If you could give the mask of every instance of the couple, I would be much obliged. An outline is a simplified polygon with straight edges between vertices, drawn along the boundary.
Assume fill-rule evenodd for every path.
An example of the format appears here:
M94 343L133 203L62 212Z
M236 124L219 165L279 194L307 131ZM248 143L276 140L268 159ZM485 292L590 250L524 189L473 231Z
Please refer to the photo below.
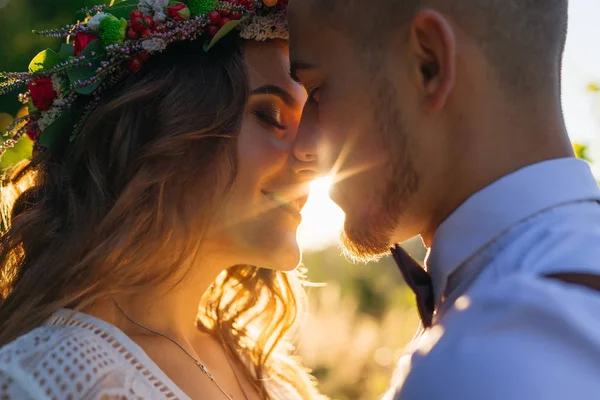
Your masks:
M37 57L29 74L7 75L14 82L28 84L30 90L22 97L33 111L15 130L36 140L34 158L15 167L12 178L18 194L8 206L10 224L1 239L2 297L0 313L0 397L10 399L142 398L147 399L322 399L309 374L292 354L291 336L303 301L296 231L310 181L322 171L335 171L338 180L330 195L346 212L344 236L349 253L370 260L388 252L390 247L420 233L429 250L426 273L397 246L392 252L409 285L415 289L423 329L415 339L414 352L401 362L389 399L567 399L593 396L599 391L600 355L600 284L600 192L587 164L573 158L560 107L560 64L566 33L567 0L479 0L475 1L307 0L249 0L167 2L159 0L126 1L91 9L87 21L60 33L70 37L74 47L62 46L70 62ZM290 36L284 20L287 9Z

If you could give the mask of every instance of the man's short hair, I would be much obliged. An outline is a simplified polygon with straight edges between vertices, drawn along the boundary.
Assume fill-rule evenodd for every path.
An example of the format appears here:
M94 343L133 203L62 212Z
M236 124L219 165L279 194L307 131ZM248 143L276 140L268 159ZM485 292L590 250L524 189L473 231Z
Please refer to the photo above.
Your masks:
M565 42L567 27L568 0L312 0L314 15L321 15L329 25L350 35L362 51L386 50L385 37L396 29L404 27L416 14L420 9L430 8L438 11L447 16L472 37L481 48L493 67L498 71L503 83L521 90L539 90L540 86L553 87L560 72L560 65Z

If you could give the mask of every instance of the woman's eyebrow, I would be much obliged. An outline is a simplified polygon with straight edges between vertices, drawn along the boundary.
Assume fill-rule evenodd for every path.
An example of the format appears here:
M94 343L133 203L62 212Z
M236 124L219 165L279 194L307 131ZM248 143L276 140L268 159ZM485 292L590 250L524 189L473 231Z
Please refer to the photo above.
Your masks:
M250 95L258 95L267 94L276 96L280 98L284 103L290 107L295 107L298 103L290 93L281 87L277 85L271 84L266 84L255 89L251 91Z

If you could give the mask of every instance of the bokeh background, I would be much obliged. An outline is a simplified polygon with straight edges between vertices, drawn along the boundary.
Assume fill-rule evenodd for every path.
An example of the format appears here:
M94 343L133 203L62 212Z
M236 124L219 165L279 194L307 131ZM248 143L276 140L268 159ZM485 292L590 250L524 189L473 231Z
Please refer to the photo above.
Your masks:
M389 258L366 265L353 264L340 255L338 236L343 220L343 214L327 197L328 179L322 179L314 183L299 234L299 239L305 251L303 264L307 267L310 281L318 283L309 288L310 312L306 316L299 347L300 354L319 379L323 392L335 399L378 399L385 390L397 360L414 333L418 322L412 294L403 283L400 273ZM563 67L563 105L568 128L580 156L600 160L600 49L598 45L600 38L600 0L570 0L570 23L568 40ZM48 29L74 22L74 10L105 2L90 0L0 0L0 71L22 71L40 50L58 45L55 40L33 35L32 29ZM7 124L18 112L20 107L15 94L0 97L0 132ZM415 258L422 261L426 252L418 239L413 239L404 245Z

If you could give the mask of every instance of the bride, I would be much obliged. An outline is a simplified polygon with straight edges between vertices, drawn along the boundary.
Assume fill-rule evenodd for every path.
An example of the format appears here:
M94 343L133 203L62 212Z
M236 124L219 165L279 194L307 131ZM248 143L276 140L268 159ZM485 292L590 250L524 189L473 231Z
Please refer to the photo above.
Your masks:
M15 166L3 194L7 217L0 243L0 399L321 399L309 374L293 356L291 337L304 295L299 274L294 271L301 259L296 234L310 179L315 178L316 161L310 139L295 136L307 94L289 76L284 10L286 1L231 0L209 1L126 0L89 9L85 22L45 34L69 38L58 53L47 49L33 60L28 73L4 74L0 95L21 83L29 86L21 100L29 105L30 114L15 123L13 137L2 144L4 150L26 134L36 143L33 158Z

